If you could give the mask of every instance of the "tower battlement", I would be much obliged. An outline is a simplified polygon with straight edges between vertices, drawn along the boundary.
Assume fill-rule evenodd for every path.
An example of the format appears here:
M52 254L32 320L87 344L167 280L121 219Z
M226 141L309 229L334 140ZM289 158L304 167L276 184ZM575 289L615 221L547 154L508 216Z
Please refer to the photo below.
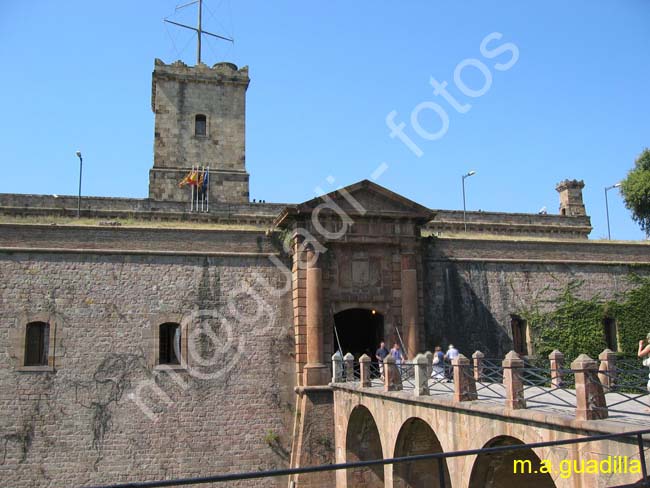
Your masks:
M239 69L235 64L227 62L216 63L211 67L203 63L191 66L179 60L168 64L157 58L154 62L154 69L152 79L152 100L151 98L152 111L155 111L156 81L165 79L197 83L222 84L238 84L243 85L247 88L250 81L248 73L249 69L247 65Z

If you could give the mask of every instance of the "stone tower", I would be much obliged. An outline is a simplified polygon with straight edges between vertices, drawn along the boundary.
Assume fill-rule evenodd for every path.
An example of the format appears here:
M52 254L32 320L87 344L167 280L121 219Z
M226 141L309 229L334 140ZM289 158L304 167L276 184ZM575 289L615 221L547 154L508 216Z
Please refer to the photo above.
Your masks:
M154 164L150 171L149 198L160 201L190 202L189 187L179 188L179 183L192 167L198 165L210 166L209 197L211 202L243 203L249 201L249 177L245 167L245 95L249 84L248 67L238 68L232 63L218 63L211 67L201 63L193 67L178 61L168 65L156 58L152 82L152 109L155 115Z
M582 190L585 185L583 180L565 180L557 184L556 189L559 193L560 199L560 214L567 216L586 216L586 211L583 199Z

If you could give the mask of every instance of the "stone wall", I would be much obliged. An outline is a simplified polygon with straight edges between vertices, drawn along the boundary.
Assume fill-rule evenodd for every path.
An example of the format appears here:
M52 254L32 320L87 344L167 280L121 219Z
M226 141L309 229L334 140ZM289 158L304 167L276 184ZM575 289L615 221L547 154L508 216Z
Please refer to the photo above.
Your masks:
M176 201L186 201L188 190L179 188L178 184L192 166L198 165L211 167L210 196L212 201L235 202L248 202L249 196L248 175L245 168L245 96L249 81L247 66L240 69L230 63L218 63L211 68L201 63L191 68L180 61L168 65L156 59L152 82L152 108L155 114L154 155L154 164L150 174L149 197L155 200ZM205 119L205 134L197 133L195 125L197 115Z
M467 225L467 232L472 233L538 238L542 237L558 239L587 239L592 229L590 218L584 214L575 216L551 214L507 213L499 212L467 211L464 218L463 210L434 210L436 216L423 228L430 233L437 236L464 233Z
M190 212L190 196L184 202L146 199L81 196L81 217L103 219L130 219L148 221L187 221L213 223L264 225L267 229L286 204L280 203L229 203L211 200L209 206L209 212ZM12 217L41 217L45 218L62 217L76 217L78 202L77 196L32 195L28 194L0 194L0 214ZM178 180L174 183L177 187Z
M624 244L565 242L489 241L465 239L429 239L424 242L424 287L426 348L452 343L467 355L478 349L492 357L501 357L513 348L510 317L536 302L543 308L551 306L543 301L554 296L572 281L581 281L582 285L578 292L584 299L599 295L605 298L612 298L629 287L626 277L631 273L650 274L650 247L646 244Z
M293 349L291 300L278 290L284 285L284 277L266 256L217 256L100 254L89 252L5 252L0 254L0 436L3 451L0 466L0 485L16 487L63 486L184 477L286 467L289 463L293 402ZM168 372L151 367L153 326L181 318L187 326L188 340L199 351L198 356L189 355L189 369ZM19 333L25 321L49 319L56 348L54 371L21 371L18 358L24 339ZM213 340L199 333L199 323L211 328ZM264 486L286 486L286 480L275 479ZM240 486L257 486L257 482L246 482ZM197 358L214 364L201 365Z

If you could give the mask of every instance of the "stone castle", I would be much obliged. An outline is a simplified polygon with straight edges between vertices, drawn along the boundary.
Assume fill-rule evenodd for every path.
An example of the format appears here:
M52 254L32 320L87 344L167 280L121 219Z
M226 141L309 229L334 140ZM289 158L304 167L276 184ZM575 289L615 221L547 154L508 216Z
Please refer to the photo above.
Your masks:
M356 355L373 352L380 340L403 343L408 356L452 342L462 351L482 350L487 356L501 357L512 348L522 355L535 355L531 332L519 313L524 303L577 279L585 282L579 293L612 297L626 289L628 272L649 273L650 255L646 244L589 241L591 227L582 198L583 181L565 180L557 185L560 201L558 215L431 210L367 179L300 204L250 203L245 156L245 96L249 81L248 70L229 63L189 66L179 61L168 65L156 59L152 85L152 109L155 115L154 156L147 199L82 197L80 221L76 221L77 197L0 194L0 363L0 435L3 441L0 485L16 487L77 486L186 477L333 462L334 415L328 362L338 348ZM292 479L299 486L335 486L332 473ZM204 184L178 186L197 164L210 170ZM197 210L190 198L197 191L204 205ZM286 486L289 480L276 478L264 486ZM617 337L605 331L613 349ZM253 481L236 486L258 486Z

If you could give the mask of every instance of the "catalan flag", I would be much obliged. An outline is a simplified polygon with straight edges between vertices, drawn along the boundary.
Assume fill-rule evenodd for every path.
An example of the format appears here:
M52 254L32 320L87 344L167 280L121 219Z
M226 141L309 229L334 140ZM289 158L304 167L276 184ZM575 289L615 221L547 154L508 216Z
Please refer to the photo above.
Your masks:
M192 170L183 178L179 184L179 187L183 188L182 187L189 184L191 186L197 186L198 182L198 172L194 170Z

